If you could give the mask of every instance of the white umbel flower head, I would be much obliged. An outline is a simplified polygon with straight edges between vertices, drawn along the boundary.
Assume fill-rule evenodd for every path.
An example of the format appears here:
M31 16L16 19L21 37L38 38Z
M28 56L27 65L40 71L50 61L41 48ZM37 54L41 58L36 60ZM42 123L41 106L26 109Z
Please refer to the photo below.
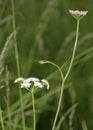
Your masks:
M24 78L20 77L18 78L13 82L16 83L22 83L24 80Z
M76 11L72 10L69 10L69 12L75 19L79 20L85 16L86 14L87 16L88 11L84 11L74 10Z
M49 84L47 80L43 79L41 80L37 78L32 77L24 79L25 78L20 77L18 78L13 82L16 83L20 83L21 88L25 88L29 89L31 87L36 87L40 88L47 87L48 90L49 88Z
M43 85L47 87L48 90L49 88L49 84L47 80L43 79L41 81Z

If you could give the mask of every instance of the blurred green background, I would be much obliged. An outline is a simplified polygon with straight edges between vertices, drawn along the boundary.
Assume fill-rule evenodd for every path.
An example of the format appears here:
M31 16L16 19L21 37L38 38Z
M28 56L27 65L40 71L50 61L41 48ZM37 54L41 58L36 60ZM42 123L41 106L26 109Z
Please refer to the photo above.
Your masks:
M88 15L81 20L78 45L75 59L73 67L65 86L64 92L63 101L58 122L59 123L64 115L73 105L77 103L78 105L68 113L64 120L60 126L60 130L87 130L86 127L89 130L93 130L93 13L93 0L19 0L15 0L15 18L17 33L17 42L19 55L19 59L21 72L21 76L26 78L31 77L45 78L49 81L50 85L50 89L48 92L46 89L42 90L38 90L35 95L36 101L37 129L38 130L51 130L58 102L61 84L61 79L59 74L54 66L48 65L41 65L37 62L42 59L51 61L57 64L62 67L64 74L68 67L72 52L75 38L76 25L76 21L69 13L69 9L76 10L89 10ZM0 0L0 53L1 51L0 60L0 105L3 111L3 116L6 130L9 129L8 114L8 107L12 116L10 116L11 122L11 130L22 130L22 121L20 111L20 106L18 90L20 90L13 83L17 76L16 61L15 56L14 41L13 36L8 39L13 30L12 23L12 9L10 0ZM27 130L32 130L32 108L31 97L30 93L23 89L22 89L26 121ZM5 46L7 39L9 40L8 46Z

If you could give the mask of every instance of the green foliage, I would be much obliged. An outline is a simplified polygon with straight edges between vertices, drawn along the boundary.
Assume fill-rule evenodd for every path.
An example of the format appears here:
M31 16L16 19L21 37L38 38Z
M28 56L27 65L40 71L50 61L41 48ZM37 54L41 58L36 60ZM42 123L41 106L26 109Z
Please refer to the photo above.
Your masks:
M61 81L60 76L57 70L53 66L47 65L42 66L37 62L42 59L46 60L50 60L62 67L64 74L68 68L74 44L76 26L76 22L70 15L68 11L71 9L76 10L76 9L89 11L88 15L81 21L80 25L80 29L78 45L73 67L65 85L63 99L63 104L61 109L57 127L60 130L76 130L83 129L81 130L93 129L93 86L93 48L92 43L93 35L93 31L92 27L93 19L92 13L93 8L93 4L92 0L82 0L82 2L79 0L75 1L71 0L19 0L19 1L15 0L15 19L17 35L17 41L21 74L22 77L37 77L41 79L46 78L50 83L50 90L48 91L45 89L36 91L35 96L35 102L37 119L37 130L51 130L52 125L55 114L57 108L60 90L61 85ZM1 108L0 115L2 111L2 114L5 130L22 130L22 121L20 104L19 97L19 88L14 83L15 78L17 78L17 74L14 44L12 22L12 16L11 1L5 0L6 1L1 0L0 7L0 104ZM31 94L26 91L27 90L22 89L23 97L23 102L25 115L26 125L26 130L32 130L32 101ZM1 123L0 125L0 130L1 130ZM7 72L9 73L7 77Z

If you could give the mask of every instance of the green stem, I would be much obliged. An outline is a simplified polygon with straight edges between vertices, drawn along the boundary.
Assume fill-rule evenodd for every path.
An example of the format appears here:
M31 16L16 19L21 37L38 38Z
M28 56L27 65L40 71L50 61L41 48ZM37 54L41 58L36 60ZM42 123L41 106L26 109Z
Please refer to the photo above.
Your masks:
M80 122L82 123L82 129L84 130L88 130L87 125L85 121Z
M73 63L76 51L78 38L79 30L79 20L77 20L77 26L76 33L76 37L74 46L71 60L69 67L65 76L63 79L61 90L59 101L57 110L56 114L53 125L52 130L55 130L55 127L57 120L60 109L62 101L63 94L64 86L66 80L71 70Z
M11 127L11 116L10 103L10 92L9 79L9 75L8 66L6 66L6 88L7 86L6 91L6 100L7 98L6 102L7 106L7 112L8 118L9 124L8 122L9 130L13 129Z
M0 117L2 130L5 130L4 125L2 113L1 108L0 111Z
M38 62L41 64L50 64L56 67L59 71L61 75L62 81L64 78L64 76L62 71L60 67L56 64L50 61L42 60Z
M14 39L15 45L14 43L15 47L15 52L16 60L17 70L18 76L20 76L20 72L19 61L19 57L17 44L16 32L17 34L16 30L15 17L15 13L14 4L14 0L11 0L12 8L12 15L13 25Z
M66 80L71 70L73 63L76 51L78 38L79 32L79 26L80 20L77 20L77 26L76 33L76 37L74 46L71 60L69 67L66 74L64 78Z
M19 78L20 76L20 72L19 59L18 49L17 44L16 31L15 17L15 13L14 4L14 0L11 0L12 12L13 28L14 34L15 50L16 62L17 68L17 72ZM26 130L25 120L24 113L23 103L22 98L22 92L20 86L19 89L20 100L21 108L22 116L23 130Z
M55 127L57 120L60 109L62 100L63 93L64 85L65 82L63 73L60 67L56 64L50 61L39 61L40 64L45 64L46 63L50 64L54 66L58 69L61 76L62 82L61 92L60 95L57 109L56 113L53 124L52 129L53 130L55 129Z
M36 122L35 109L35 105L34 92L34 86L32 89L32 99L33 111L33 130L36 130Z
M52 129L53 130L55 130L56 123L58 118L59 113L62 101L63 93L65 81L64 79L62 83L61 90L59 100L57 109L56 113L53 124Z

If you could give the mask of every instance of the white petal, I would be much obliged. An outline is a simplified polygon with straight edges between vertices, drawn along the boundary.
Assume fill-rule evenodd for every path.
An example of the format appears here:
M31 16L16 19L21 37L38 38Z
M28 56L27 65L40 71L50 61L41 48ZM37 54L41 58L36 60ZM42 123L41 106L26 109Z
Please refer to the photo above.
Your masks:
M23 81L25 82L30 82L32 81L35 82L40 80L37 78L28 78Z
M24 80L24 78L21 77L17 78L14 82L14 83L23 82Z
M41 80L47 87L48 90L50 86L49 85L48 81L44 79Z
M31 85L31 83L27 83L25 82L21 84L21 88L29 88Z
M34 86L36 87L43 88L44 86L39 82L34 82Z

